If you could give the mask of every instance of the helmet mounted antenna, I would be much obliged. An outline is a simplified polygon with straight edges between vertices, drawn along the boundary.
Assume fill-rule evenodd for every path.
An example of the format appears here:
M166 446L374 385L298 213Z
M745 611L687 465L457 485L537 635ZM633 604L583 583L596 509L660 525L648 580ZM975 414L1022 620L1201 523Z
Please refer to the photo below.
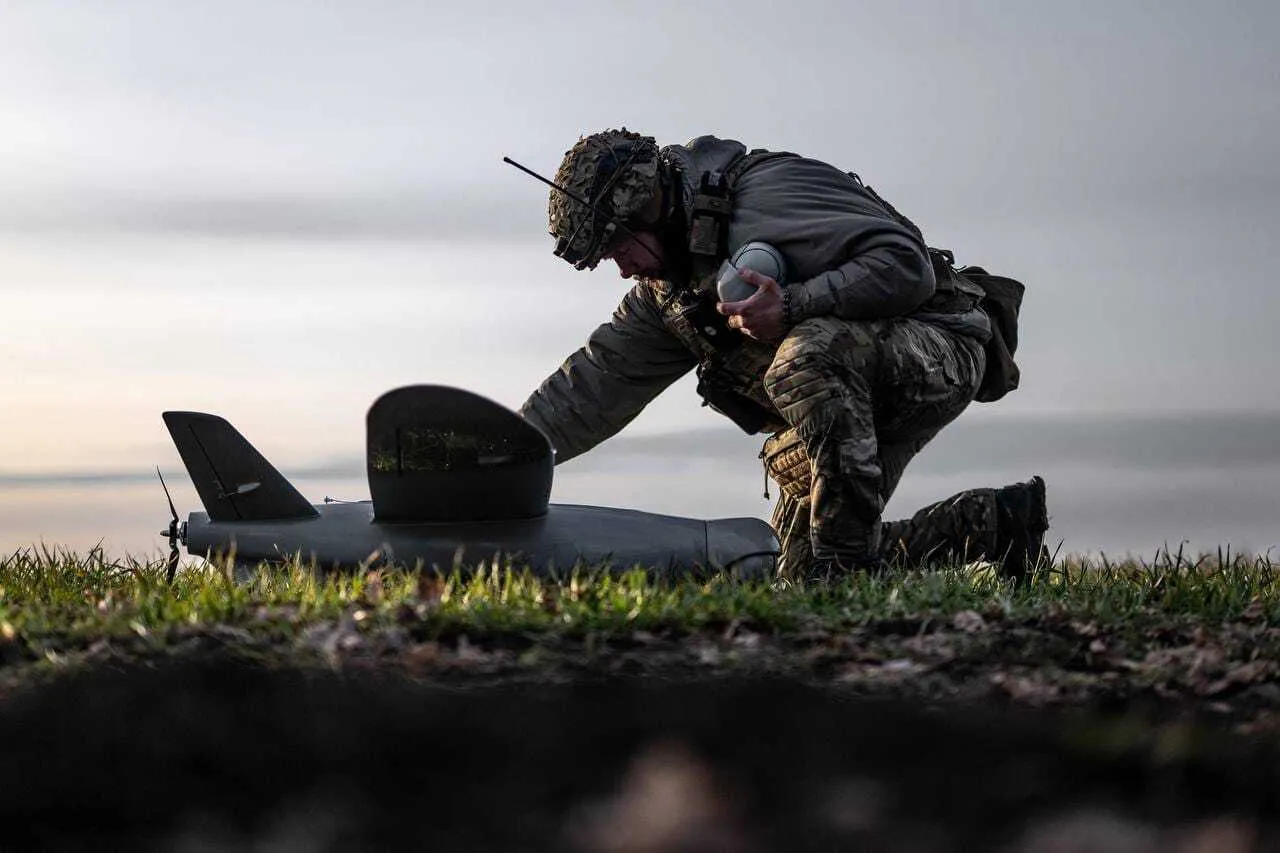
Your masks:
M653 257L658 264L663 264L663 259L647 245L638 239L635 231L628 227L614 215L605 212L596 204L570 191L551 180L541 175L507 156L503 156L503 161L552 188L571 200L585 207L597 215L605 217L616 228L634 240L636 244Z

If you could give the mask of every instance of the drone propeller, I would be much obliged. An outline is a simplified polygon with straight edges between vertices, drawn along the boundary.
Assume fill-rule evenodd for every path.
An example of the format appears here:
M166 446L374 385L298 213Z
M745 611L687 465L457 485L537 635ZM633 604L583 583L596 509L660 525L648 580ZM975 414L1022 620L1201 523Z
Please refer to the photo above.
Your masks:
M167 529L161 531L161 535L168 536L170 551L167 561L167 582L172 583L176 573L180 555L178 544L179 540L185 538L185 525L180 523L178 514L169 491L158 466L157 473L166 496L172 519Z

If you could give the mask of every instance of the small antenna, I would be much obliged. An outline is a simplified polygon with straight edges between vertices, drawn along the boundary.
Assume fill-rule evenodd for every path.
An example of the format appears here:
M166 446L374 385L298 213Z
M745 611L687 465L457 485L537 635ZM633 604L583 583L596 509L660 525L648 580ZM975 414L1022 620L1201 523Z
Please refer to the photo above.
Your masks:
M582 205L598 215L606 217L617 228L630 237L642 248L660 265L664 264L664 259L637 238L636 232L619 220L617 216L604 212L599 206L584 198L574 193L507 156L503 156L503 161L559 192L568 198Z
M567 197L587 207L600 215L608 216L594 204L571 192L547 178L512 159L508 156L504 156L502 161L515 167L528 175L560 192ZM610 219L615 218L609 215Z

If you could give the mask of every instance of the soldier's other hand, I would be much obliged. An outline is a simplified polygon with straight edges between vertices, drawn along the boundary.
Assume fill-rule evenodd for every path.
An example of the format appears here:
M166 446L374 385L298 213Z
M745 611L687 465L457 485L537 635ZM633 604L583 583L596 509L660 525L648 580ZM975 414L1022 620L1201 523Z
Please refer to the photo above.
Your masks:
M744 334L761 341L770 342L778 340L785 336L782 290L779 284L771 277L747 268L740 268L737 273L742 280L757 287L756 293L744 300L718 303L717 310L723 315L728 315L728 327L741 330Z

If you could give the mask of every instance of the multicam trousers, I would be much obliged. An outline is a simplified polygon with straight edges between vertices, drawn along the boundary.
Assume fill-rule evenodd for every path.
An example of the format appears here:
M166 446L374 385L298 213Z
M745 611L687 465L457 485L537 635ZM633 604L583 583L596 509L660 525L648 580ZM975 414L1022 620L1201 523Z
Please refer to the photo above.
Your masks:
M972 490L922 509L908 520L883 524L880 517L908 462L972 401L985 365L981 343L910 318L851 322L824 316L799 323L782 343L765 377L765 389L789 427L766 441L763 456L782 493L772 520L784 547L779 569L783 575L802 575L814 559L835 559L846 565L864 565L882 557L903 557L912 562L965 553L995 553L996 515L994 489Z

